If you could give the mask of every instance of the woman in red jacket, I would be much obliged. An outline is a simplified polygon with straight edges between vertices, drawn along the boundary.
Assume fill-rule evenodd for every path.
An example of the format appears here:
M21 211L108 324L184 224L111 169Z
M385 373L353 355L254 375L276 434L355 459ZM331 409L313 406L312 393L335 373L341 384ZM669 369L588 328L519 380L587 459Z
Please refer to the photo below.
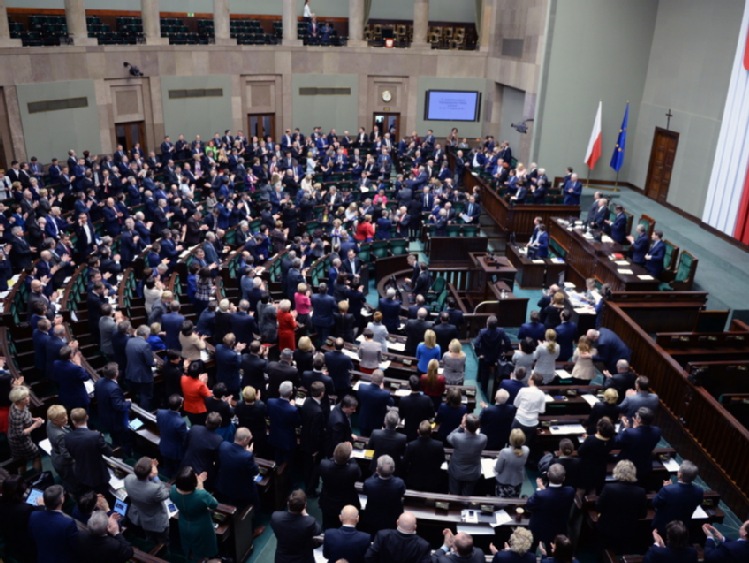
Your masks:
M289 299L280 300L277 313L278 333L278 345L280 350L289 349L293 351L296 347L296 341L295 332L298 326L296 320L296 311L291 312L291 303Z

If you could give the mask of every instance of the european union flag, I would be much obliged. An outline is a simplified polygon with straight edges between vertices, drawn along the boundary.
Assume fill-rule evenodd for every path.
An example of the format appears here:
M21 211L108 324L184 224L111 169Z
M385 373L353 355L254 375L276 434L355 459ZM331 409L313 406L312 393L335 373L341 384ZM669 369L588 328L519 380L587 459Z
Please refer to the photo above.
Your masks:
M610 167L616 171L619 172L623 165L624 161L626 142L626 137L628 122L629 103L627 102L621 127L619 131L617 143L611 158Z

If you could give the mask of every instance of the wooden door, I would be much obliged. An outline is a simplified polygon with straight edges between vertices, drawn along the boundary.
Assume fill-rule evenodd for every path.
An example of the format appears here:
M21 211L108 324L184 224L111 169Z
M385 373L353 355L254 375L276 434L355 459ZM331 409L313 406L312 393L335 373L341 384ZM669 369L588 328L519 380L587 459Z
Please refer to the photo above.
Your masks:
M250 137L256 137L260 138L275 137L275 114L251 114L248 116L249 126L249 133Z
M377 126L381 135L387 132L391 132L390 139L392 144L396 145L399 139L400 113L374 113L373 125Z
M645 190L647 196L661 203L666 201L679 140L679 133L656 127L652 145Z
M115 125L115 135L117 144L121 144L126 152L130 150L135 144L139 144L141 150L147 155L148 151L146 144L145 131L145 121L139 121L137 122L119 123Z

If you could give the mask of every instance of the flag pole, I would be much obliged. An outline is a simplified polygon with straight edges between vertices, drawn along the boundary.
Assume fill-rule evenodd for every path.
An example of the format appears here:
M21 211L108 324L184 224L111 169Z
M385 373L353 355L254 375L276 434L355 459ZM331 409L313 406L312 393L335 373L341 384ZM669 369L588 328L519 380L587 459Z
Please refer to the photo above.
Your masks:
M587 169L587 170L585 186L587 187L589 186L590 172L590 168Z
M617 170L616 175L615 184L615 188L619 187L618 186L619 176L619 170Z

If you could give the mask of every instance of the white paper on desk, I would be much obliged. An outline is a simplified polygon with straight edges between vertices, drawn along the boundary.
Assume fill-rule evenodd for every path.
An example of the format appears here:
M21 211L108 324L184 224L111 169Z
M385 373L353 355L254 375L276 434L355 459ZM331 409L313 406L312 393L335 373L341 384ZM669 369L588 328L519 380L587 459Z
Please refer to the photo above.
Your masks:
M612 238L607 235L604 234L601 239L603 243L612 243L614 242Z
M670 473L677 473L680 467L677 461L672 458L667 461L662 462L663 465L666 470Z
M360 343L364 342L364 338L363 334L356 338L356 341Z
M352 389L354 391L358 391L360 385L360 381L358 381L353 384Z
M67 285L70 281L71 280L71 276L67 276L63 281L63 285Z
M560 258L552 258L551 261L558 264L562 264L564 263L564 259Z
M707 519L708 515L701 506L698 506L694 511L692 515L692 519Z
M596 405L599 401L597 397L595 395L591 394L584 394L580 396L583 399L592 407Z
M400 323L399 326L399 330L403 330L405 327L405 323Z
M438 375L443 375L444 373L444 369L443 367L439 367L438 370Z
M495 513L495 521L490 525L494 527L505 525L514 519L504 510L500 510Z
M4 292L0 292L0 299L3 299L9 295L10 291L2 291Z
M352 449L351 457L355 459L365 459L365 451L354 448L355 449Z
M496 460L491 458L481 458L481 471L484 478L489 479L493 479L496 477L496 473L495 468Z
M638 279L646 281L652 281L656 279L652 276L648 274L641 274L637 276L639 278Z
M94 383L92 380L88 380L84 382L84 386L87 394L91 395L94 391Z
M533 258L532 263L537 264L543 264L546 262L542 259L534 259Z
M379 368L384 371L388 369L390 367L391 363L391 361L389 360L384 360L386 361L382 361L379 365Z
M578 435L586 433L586 429L580 424L569 424L567 425L557 425L549 427L550 434L555 435Z
M440 469L446 471L448 470L448 462L446 461L441 465Z
M405 352L405 343L397 342L388 342L388 348L396 352Z
M305 399L306 398L297 397L295 400L295 404L297 407L301 407L304 405Z
M367 496L362 494L358 494L360 505L362 510L365 510L367 505Z
M78 318L76 313L75 311L71 311L70 314L71 321L76 322L78 322Z
M458 524L457 529L457 533L464 533L474 535L494 535L494 531L492 527L488 525L466 524Z
M630 265L629 261L625 260L615 260L615 264L619 266L628 266Z
M405 397L409 395L410 395L411 391L407 389L398 389L394 393L396 397Z
M49 455L51 456L52 450L52 448L51 443L49 439L45 439L41 441L40 441L38 445L44 451Z
M348 358L359 360L358 353L350 350L344 349L342 351Z
M619 270L618 268L618 274L623 275L633 275L633 270L629 269L624 269L620 268Z
M595 309L593 307L587 306L580 306L582 307L577 307L573 309L575 313L580 314L590 314L594 313Z
M557 369L556 368L555 373L560 379L567 379L571 378L571 373L570 373L563 369Z
M554 402L555 398L550 395L546 394L544 398L546 403Z
M328 559L323 556L323 548L324 547L320 546L319 547L313 550L313 554L314 560L315 563L328 563Z
M112 469L110 467L109 472L110 477L109 480L109 485L112 489L117 490L124 487L124 480L117 478Z

